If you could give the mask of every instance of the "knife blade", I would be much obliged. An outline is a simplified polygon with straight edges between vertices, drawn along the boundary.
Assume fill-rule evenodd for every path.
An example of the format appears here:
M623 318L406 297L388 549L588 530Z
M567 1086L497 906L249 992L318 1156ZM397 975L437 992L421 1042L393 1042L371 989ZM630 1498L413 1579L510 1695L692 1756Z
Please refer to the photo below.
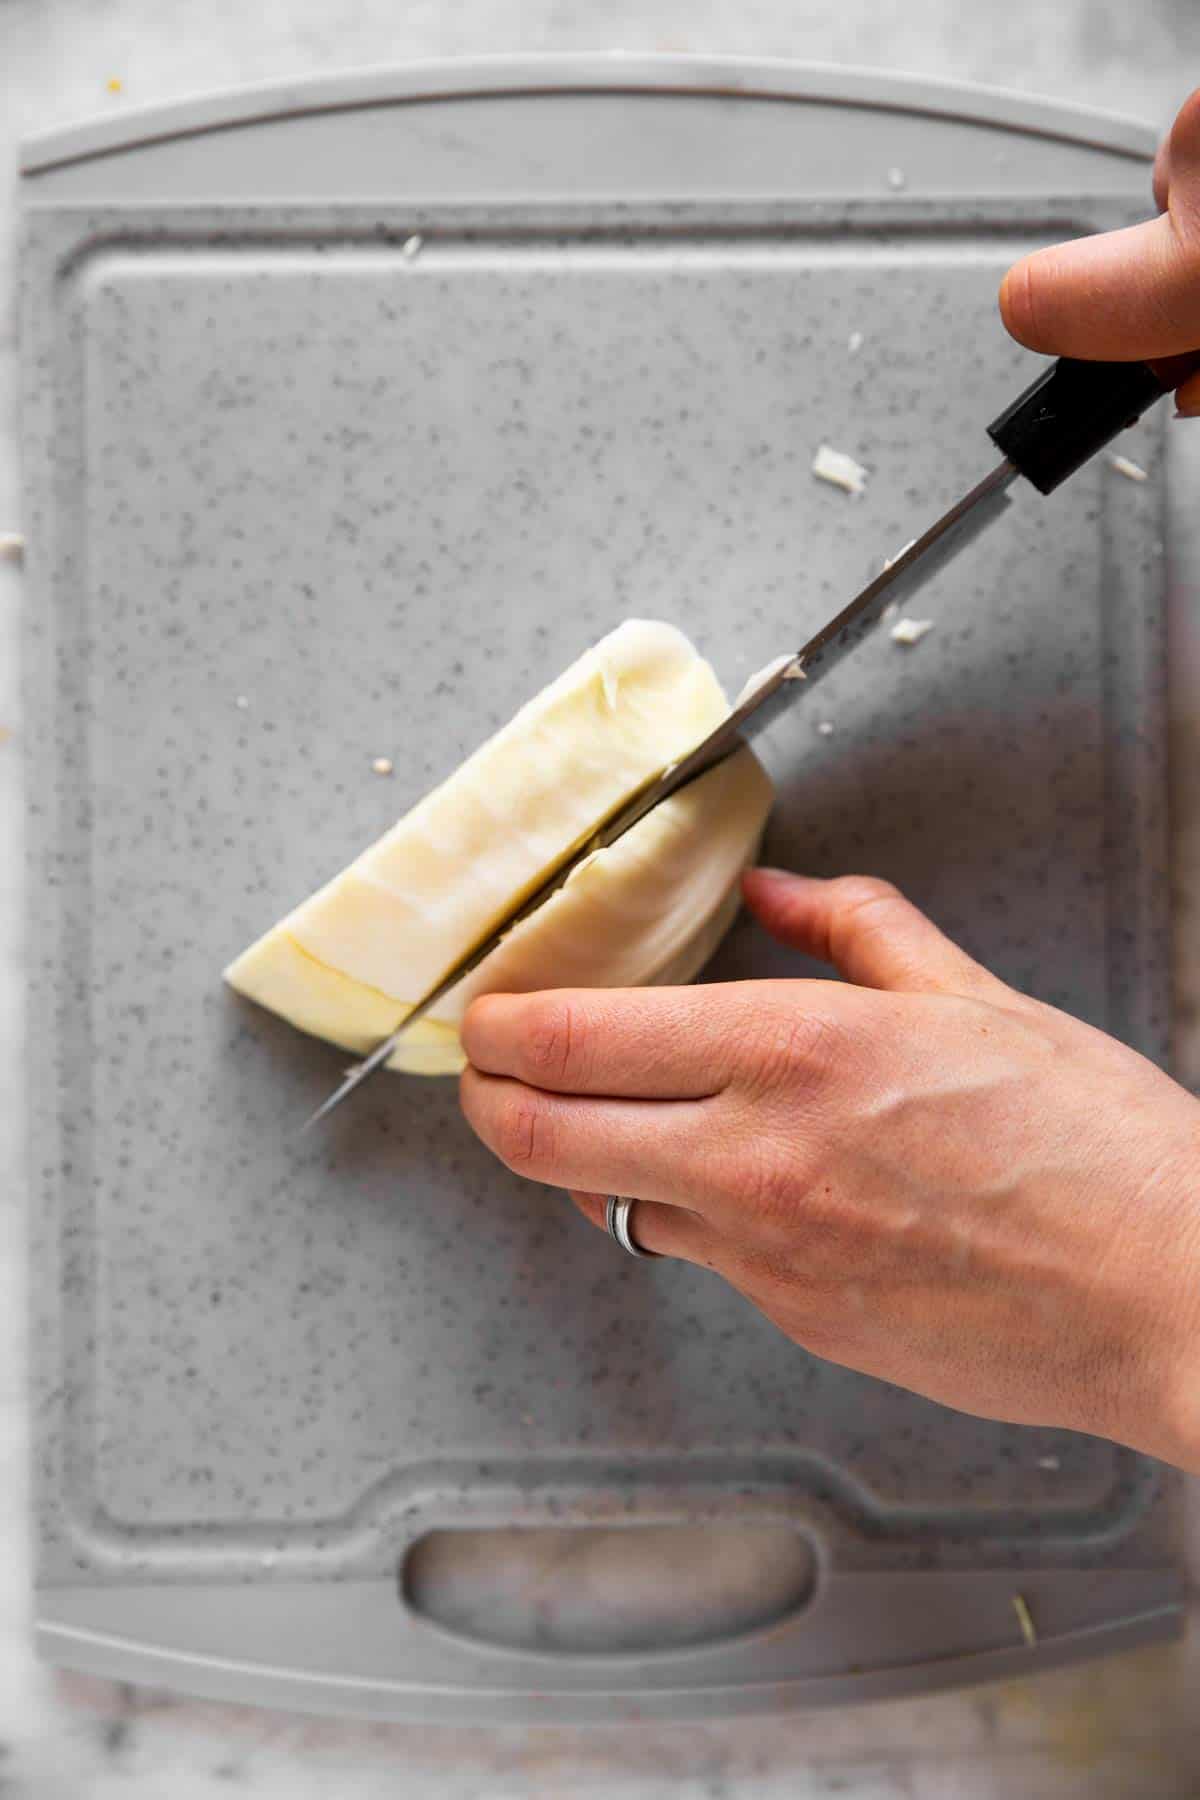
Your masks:
M356 1065L304 1125L305 1132L319 1122L388 1061L404 1034L493 952L512 929L534 913L588 857L614 843L657 806L759 734L797 697L807 692L875 629L888 606L910 598L1008 509L1011 483L1021 474L1046 496L1167 391L1160 377L1145 363L1092 363L1063 358L1048 367L987 429L1003 460L896 557L800 649L777 657L749 681L726 719L681 760L647 782L599 826L585 843L564 855L542 882L440 978L389 1036Z

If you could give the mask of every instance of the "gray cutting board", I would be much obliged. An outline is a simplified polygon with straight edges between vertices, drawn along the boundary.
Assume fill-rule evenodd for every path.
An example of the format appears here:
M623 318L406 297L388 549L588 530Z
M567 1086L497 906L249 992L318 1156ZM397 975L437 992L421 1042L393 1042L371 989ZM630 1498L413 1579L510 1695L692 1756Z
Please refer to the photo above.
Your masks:
M1148 206L1150 135L1088 114L838 72L622 60L428 69L227 98L55 136L27 151L23 326L29 549L30 945L39 1642L55 1660L210 1693L393 1716L570 1718L708 1712L898 1692L1053 1662L1175 1629L1178 1598L1166 1501L1153 1465L1086 1437L979 1422L805 1356L706 1272L629 1262L553 1194L506 1175L470 1137L450 1085L382 1078L312 1138L296 1132L345 1059L223 991L218 972L233 953L362 848L582 648L631 613L676 620L706 650L728 686L801 639L994 460L982 428L1034 372L996 320L998 276L1030 244L1139 217ZM880 636L773 730L765 753L781 790L767 855L800 869L888 874L1002 975L1161 1056L1165 981L1160 605L1165 444L1154 418L1125 445L1151 475L1136 485L1097 463L1047 503L1031 494L921 601L938 627L911 653ZM744 923L711 967L717 978L798 968ZM810 477L820 440L859 456L872 476L859 502ZM1040 1641L1024 1646L1012 1594L1026 1596Z

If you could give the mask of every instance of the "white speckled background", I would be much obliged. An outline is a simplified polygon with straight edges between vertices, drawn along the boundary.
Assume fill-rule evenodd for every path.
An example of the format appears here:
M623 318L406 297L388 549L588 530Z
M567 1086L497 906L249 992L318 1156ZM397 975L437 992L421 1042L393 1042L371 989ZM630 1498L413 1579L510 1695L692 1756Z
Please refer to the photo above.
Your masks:
M811 1796L841 1793L867 1800L973 1800L974 1796L1188 1797L1200 1793L1200 1735L1193 1698L1200 1669L1195 1640L1027 1683L848 1712L674 1727L462 1731L345 1725L171 1700L40 1670L29 1655L20 1183L21 1051L18 920L21 858L17 782L16 616L21 595L19 569L0 564L0 1197L0 1794L7 1800L183 1800L241 1790L293 1800L550 1796ZM201 10L170 0L7 0L0 12L0 138L4 147L0 270L0 530L17 523L12 266L12 167L18 137L93 112L252 81L411 58L508 50L659 49L785 55L996 83L1165 121L1200 75L1200 16L1191 0L1152 0L1138 9L1114 0L1061 0L1054 12L1036 0L912 0L903 8L850 0L804 8L778 0L686 6L677 0L590 7L581 0L447 0L442 5L268 0L254 8L218 0ZM1200 752L1200 726L1188 701L1200 675L1200 595L1174 583L1176 866L1179 904L1179 1070L1200 1081L1200 1034L1192 1017L1200 976L1186 926L1200 873L1200 809L1186 779Z

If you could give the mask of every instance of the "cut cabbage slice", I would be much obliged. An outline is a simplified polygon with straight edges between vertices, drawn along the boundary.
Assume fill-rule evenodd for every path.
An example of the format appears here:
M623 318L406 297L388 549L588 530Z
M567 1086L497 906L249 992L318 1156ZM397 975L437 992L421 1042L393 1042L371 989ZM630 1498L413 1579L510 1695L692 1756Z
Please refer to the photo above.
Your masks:
M726 700L711 669L680 632L665 624L629 620L576 662L353 864L241 955L225 973L230 985L305 1030L361 1055L390 1034L420 997L648 779L682 756L727 714ZM608 849L594 854L403 1039L388 1067L409 1073L450 1074L464 1066L458 1028L469 1001L481 993L563 986L622 986L686 982L706 963L737 910L739 873L754 854L772 799L771 783L750 751L744 749L661 805Z

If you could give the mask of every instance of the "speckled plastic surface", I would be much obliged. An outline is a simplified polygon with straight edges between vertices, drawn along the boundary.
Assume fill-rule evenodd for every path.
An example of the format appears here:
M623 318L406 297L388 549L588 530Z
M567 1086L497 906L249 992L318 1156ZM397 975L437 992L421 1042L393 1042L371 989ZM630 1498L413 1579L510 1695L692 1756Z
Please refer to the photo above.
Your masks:
M630 613L678 621L736 691L749 671L800 640L994 460L983 427L1031 374L994 312L998 275L1031 242L1143 216L1152 143L1067 112L987 121L979 97L841 76L842 102L802 71L604 64L415 77L332 87L196 112L39 147L29 157L24 293L33 883L31 939L40 1642L58 1660L212 1693L395 1716L602 1717L804 1703L1006 1673L1175 1628L1169 1499L1153 1466L1096 1441L974 1421L804 1356L714 1279L686 1266L630 1263L547 1192L504 1174L461 1124L452 1085L383 1078L309 1139L296 1128L338 1077L339 1057L221 989L227 958L359 850L578 651ZM1161 738L1162 426L1152 418L1121 446L1150 472L1139 485L1098 463L1047 502L1031 493L921 601L937 628L914 649L873 641L770 732L764 752L782 792L766 854L798 868L886 873L1005 976L1161 1056L1166 1042ZM399 1567L423 1533L457 1525L596 1525L690 1519L793 1522L814 1547L813 1591L782 1625L637 1657L521 1652L419 1618L400 1596ZM742 925L711 968L717 978L797 969ZM860 501L811 479L811 455L824 440L869 466ZM1039 1644L1024 1646L1010 1600L1019 1589L1037 1613Z

